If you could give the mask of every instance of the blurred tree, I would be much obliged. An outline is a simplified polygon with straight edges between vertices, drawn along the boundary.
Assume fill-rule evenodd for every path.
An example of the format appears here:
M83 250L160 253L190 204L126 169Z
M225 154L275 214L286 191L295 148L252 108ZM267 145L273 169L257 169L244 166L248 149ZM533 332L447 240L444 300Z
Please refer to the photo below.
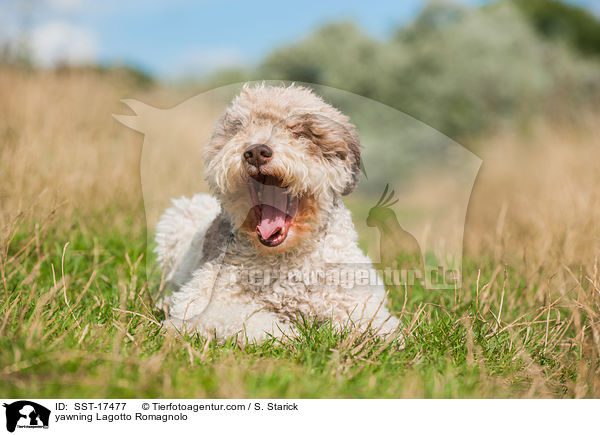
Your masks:
M0 62L15 65L27 69L33 68L32 50L30 44L31 29L35 14L41 4L40 0L26 0L14 1L7 1L3 6L4 13L0 18Z
M512 1L502 1L478 8L472 9L447 1L435 1L427 4L413 22L397 30L391 41L375 40L351 22L328 24L301 41L275 50L254 73L255 79L279 79L322 84L342 89L377 100L403 111L454 137L478 133L505 123L534 116L552 104L558 94L578 104L594 96L599 87L600 69L597 63L585 60L570 52L567 48L539 36Z
M457 25L467 12L467 8L463 5L449 1L439 0L430 0L427 5L415 19L405 27L398 29L397 34L402 38L406 40L422 38L450 26Z
M600 20L588 11L578 6L555 0L514 0L514 2L540 33L547 37L565 40L584 54L600 55Z
M372 96L378 85L375 80L379 69L384 68L380 44L358 28L354 23L345 22L326 25L304 40L296 44L276 50L259 67L257 76L266 79L285 79L311 83L330 84L366 96Z

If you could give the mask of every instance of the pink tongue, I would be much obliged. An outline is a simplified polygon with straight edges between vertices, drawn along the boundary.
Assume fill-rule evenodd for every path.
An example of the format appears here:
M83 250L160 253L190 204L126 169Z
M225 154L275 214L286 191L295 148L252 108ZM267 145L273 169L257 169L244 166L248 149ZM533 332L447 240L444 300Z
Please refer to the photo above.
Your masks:
M264 240L268 239L275 233L280 230L284 228L285 223L286 213L267 205L263 205L261 213L261 219L257 228L261 235Z
M264 185L263 190L260 223L256 226L260 234L263 239L268 239L278 231L283 229L285 225L287 206L287 196L284 189L271 185Z

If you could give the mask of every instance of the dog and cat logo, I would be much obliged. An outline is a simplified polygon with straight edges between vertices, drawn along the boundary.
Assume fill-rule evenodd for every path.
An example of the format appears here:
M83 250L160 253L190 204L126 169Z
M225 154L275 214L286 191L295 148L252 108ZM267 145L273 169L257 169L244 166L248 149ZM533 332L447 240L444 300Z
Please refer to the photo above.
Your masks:
M16 428L23 429L23 428L30 429L42 428L46 429L49 427L49 423L51 411L45 407L32 401L21 400L8 404L2 404L6 409L6 428L10 433L14 432Z
M462 254L465 223L470 197L482 160L466 148L429 126L398 110L344 91L316 84L286 83L283 86L302 86L325 98L332 106L341 108L356 127L365 148L360 158L363 171L360 182L348 202L353 204L352 218L359 233L363 251L372 258L375 268L393 277L399 275L404 283L422 283L426 289L454 289L461 286ZM282 82L236 83L213 89L188 99L171 108L161 109L136 100L121 100L134 114L114 114L114 118L126 126L144 135L140 167L144 205L149 226L155 225L172 198L179 197L193 185L200 185L204 157L201 143L209 143L214 126L233 99L247 86L282 86ZM148 256L153 256L154 239L149 231ZM270 201L278 199L283 204L277 190L269 189ZM166 158L178 171L156 170L167 166ZM286 220L278 213L270 222ZM149 275L155 274L155 269L146 269ZM233 167L239 169L241 162L236 161ZM297 155L288 150L286 154Z

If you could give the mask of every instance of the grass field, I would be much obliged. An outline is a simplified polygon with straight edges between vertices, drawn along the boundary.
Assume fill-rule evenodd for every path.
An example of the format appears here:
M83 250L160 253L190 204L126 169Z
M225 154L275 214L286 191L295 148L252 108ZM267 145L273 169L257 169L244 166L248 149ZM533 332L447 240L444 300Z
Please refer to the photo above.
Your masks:
M165 314L154 308L157 282L146 282L146 239L146 230L139 176L141 136L113 122L109 114L123 111L118 102L123 97L134 97L158 105L174 104L187 95L157 88L138 89L124 78L81 72L29 73L0 69L0 349L0 397L279 397L412 398L600 397L600 195L599 186L600 128L594 113L531 123L518 132L500 132L466 142L485 159L473 194L466 225L462 288L455 291L391 291L392 308L402 317L406 330L405 348L399 351L392 344L350 331L337 335L326 325L316 326L308 320L299 323L300 336L290 341L241 346L233 343L218 344L202 338L165 333L159 325Z

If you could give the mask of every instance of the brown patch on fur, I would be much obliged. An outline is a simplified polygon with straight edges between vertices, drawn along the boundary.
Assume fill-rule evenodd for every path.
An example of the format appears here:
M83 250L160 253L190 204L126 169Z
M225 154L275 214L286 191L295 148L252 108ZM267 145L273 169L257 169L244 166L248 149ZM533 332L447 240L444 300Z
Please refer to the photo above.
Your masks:
M255 119L263 121L267 121L273 124L277 124L277 123L281 122L282 118L280 115L266 111L260 111L258 112L254 112L252 115Z
M330 160L337 158L346 162L353 175L352 182L347 185L342 194L346 195L353 191L357 184L361 171L360 144L355 129L349 124L346 126L327 117L313 114L304 114L288 119L285 126L290 130L295 137L303 137L309 139L312 145L308 151L312 155Z
M255 234L256 232L256 228L258 224L258 220L255 212L251 207L246 217L246 218L240 227L241 230L249 234Z
M301 238L304 236L308 236L314 231L317 219L318 206L315 199L311 197L305 197L300 199L298 206L298 211L293 221L290 229L294 229L294 236Z
M222 211L213 221L206 232L202 248L202 255L201 264L212 260L218 257L224 250L232 234L232 228L230 223Z

